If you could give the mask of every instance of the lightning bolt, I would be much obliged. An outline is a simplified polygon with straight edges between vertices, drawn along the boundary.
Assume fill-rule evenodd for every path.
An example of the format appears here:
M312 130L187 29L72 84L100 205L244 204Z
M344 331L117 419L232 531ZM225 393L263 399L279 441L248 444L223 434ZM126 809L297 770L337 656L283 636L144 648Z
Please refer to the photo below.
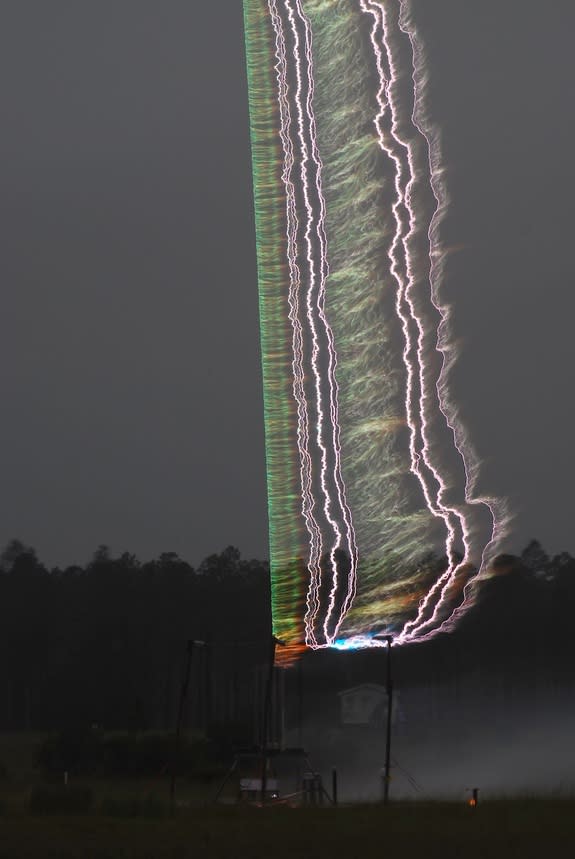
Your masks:
M325 202L321 182L322 164L319 154L313 103L313 51L311 27L299 0L285 0L280 6L276 0L267 0L275 36L276 62L280 112L280 132L284 156L283 180L286 196L287 245L290 276L289 315L293 330L293 387L298 416L297 434L302 492L302 511L310 539L308 567L310 575L305 622L307 643L313 647L332 645L355 593L357 561L357 547L341 469L337 381L336 376L337 359L332 331L325 313L325 283L329 271L325 230ZM315 631L322 601L322 574L331 573L332 579L320 639ZM315 500L315 488L322 499L320 512ZM348 561L346 570L341 570L342 554ZM343 578L345 582L345 596L339 594ZM305 386L308 372L314 384ZM315 425L315 437L309 429Z
M448 397L446 378L449 348L449 309L440 301L441 256L438 229L446 204L446 194L441 180L438 144L423 119L421 91L425 68L422 48L408 14L407 0L399 0L399 20L392 22L389 9L391 4L369 0L359 0L360 10L373 18L370 37L379 83L377 96L378 112L374 121L380 147L393 167L395 195L393 206L395 233L389 251L390 272L396 283L396 312L401 325L404 342L403 357L406 381L405 410L409 431L410 470L418 478L428 510L444 525L447 569L420 603L416 617L405 624L396 643L426 638L448 627L450 619L444 617L450 591L458 575L466 575L464 603L467 608L471 599L469 588L474 552L471 537L472 530L468 508L447 503L445 499L450 486L434 453L432 427L439 411L450 432L464 472L464 494L466 505L483 505L490 511L491 537L481 556L478 575L483 570L489 551L499 540L498 525L502 518L495 499L474 496L477 462ZM427 357L426 343L430 336L415 294L419 273L414 243L424 226L414 202L419 177L426 176L436 204L427 228L429 255L429 299L438 317L435 346L441 360L441 369L435 379ZM398 90L400 71L395 44L390 35L397 26L408 36L412 51L413 111L410 118L411 132L403 130L407 124ZM463 545L463 559L458 561L456 551L458 541ZM422 139L427 158L420 156Z
M504 503L478 492L479 464L449 394L449 373L456 356L451 330L451 310L442 297L444 252L439 231L448 205L438 136L426 110L426 60L408 0L244 0L248 54L264 378L274 624L286 630L292 646L301 641L302 618L307 646L349 648L385 646L372 633L381 624L397 645L426 639L452 628L473 603L507 523ZM414 608L413 593L423 579L424 567L411 567L433 521L441 531L447 567ZM422 501L409 509L402 499L406 461ZM379 374L382 353L389 355L389 373ZM347 497L351 498L358 525L357 539ZM363 562L358 590L358 540ZM297 559L306 555L307 577ZM398 377L405 397L398 404ZM403 577L398 558L406 561L407 571Z

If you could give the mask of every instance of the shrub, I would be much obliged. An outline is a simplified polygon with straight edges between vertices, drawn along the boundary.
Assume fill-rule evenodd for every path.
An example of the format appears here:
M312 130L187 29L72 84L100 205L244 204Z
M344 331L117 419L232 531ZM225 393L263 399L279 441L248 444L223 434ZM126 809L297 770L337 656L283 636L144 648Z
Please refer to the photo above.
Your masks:
M73 773L92 773L97 767L101 754L102 736L98 730L78 728L51 735L44 740L37 751L36 760L37 765L47 774L60 773L67 771Z
M163 732L152 732L143 734L117 733L106 735L103 742L103 770L106 775L113 776L146 777L168 773L174 765L178 775L198 774L213 766L213 745L204 739L191 739L182 735L177 748L175 733Z
M93 801L93 793L89 787L81 786L64 786L46 785L34 789L30 795L29 806L31 814L79 814L86 813L91 809Z
M101 804L101 813L107 816L121 818L163 818L169 815L167 805L163 802L154 794L149 794L144 797L105 797Z
M232 759L223 734L217 740L182 736L177 746L174 732L115 732L105 733L93 730L64 731L49 737L41 744L37 754L37 763L45 775L61 778L64 772L79 775L94 775L137 778L163 775L175 766L177 774L198 777L210 777L221 772L223 760Z

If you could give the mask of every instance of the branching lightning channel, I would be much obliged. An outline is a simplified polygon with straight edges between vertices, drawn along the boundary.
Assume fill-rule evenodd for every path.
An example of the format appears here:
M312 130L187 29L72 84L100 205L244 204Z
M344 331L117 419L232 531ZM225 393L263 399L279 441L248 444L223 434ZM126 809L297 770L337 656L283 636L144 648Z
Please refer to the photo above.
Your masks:
M325 204L321 184L321 168L313 109L313 71L311 27L299 0L284 0L280 7L275 0L267 0L276 38L277 74L284 159L283 179L286 193L288 258L290 273L289 307L293 331L294 394L298 413L298 443L301 467L302 511L310 538L309 563L310 580L305 621L307 642L313 647L331 645L355 591L357 548L342 476L339 439L338 392L335 374L337 363L332 332L325 314L325 282L328 272L327 250L325 234ZM321 636L318 640L316 626L321 608L322 576L331 573L332 578ZM340 571L342 552L349 560L347 571ZM302 198L303 226L298 215L298 193ZM340 596L342 575L346 577L346 596ZM321 496L321 518L315 499L315 492ZM330 533L328 548L324 545L323 533ZM313 387L305 384L308 372L313 381ZM309 431L315 425L315 438ZM288 61L288 44L291 48L291 56ZM300 293L305 293L305 300L300 301ZM313 403L309 402L313 389Z
M434 630L422 635L424 628L433 627L439 616L439 612L445 601L447 590L456 570L440 579L433 590L440 590L440 597L433 613L426 623L414 626L412 631L421 641L440 631L447 631L453 627L460 615L468 609L473 602L474 593L470 586L483 572L503 537L506 526L507 516L504 502L498 498L476 495L476 486L479 467L478 461L461 422L457 420L455 407L451 404L446 378L448 367L449 339L448 335L450 308L442 303L439 293L439 285L442 273L442 257L439 238L439 227L447 201L447 196L440 173L441 158L438 140L425 116L422 93L425 76L425 57L423 47L411 18L409 0L400 0L399 28L409 37L413 58L412 71L414 98L412 123L424 139L426 145L429 180L435 201L435 209L428 228L431 300L441 319L437 332L437 350L442 356L441 368L436 384L437 400L441 412L452 434L454 444L463 465L465 477L464 496L468 505L481 505L490 512L491 532L488 541L481 551L477 574L471 576L465 584L463 602ZM469 535L466 531L466 554L469 550ZM404 636L408 631L407 623L403 631Z
M380 145L394 168L396 197L393 207L396 230L389 252L390 271L397 284L396 310L404 336L403 355L406 373L405 407L410 436L409 448L412 473L418 477L429 512L443 521L446 534L445 548L448 565L446 570L420 603L417 616L406 624L396 640L400 643L433 635L449 623L444 619L448 594L456 578L472 569L471 527L467 510L444 502L449 483L434 458L430 434L435 410L439 409L453 437L465 474L465 500L467 504L483 504L488 507L493 525L489 547L494 542L497 518L493 499L474 499L470 450L462 430L449 406L445 377L448 346L446 334L449 312L440 302L438 292L440 250L438 246L438 226L445 203L437 173L438 155L419 115L421 100L422 53L414 28L409 25L405 0L399 0L399 20L392 23L390 19L390 4L371 0L359 0L361 10L373 18L370 37L379 80L378 113L374 120ZM441 370L436 380L427 364L425 344L428 336L413 293L418 274L411 243L423 227L422 218L412 202L418 175L426 175L435 199L435 209L428 226L430 300L440 319L436 339L436 349L441 355ZM409 38L413 56L414 106L410 121L425 143L428 163L424 163L412 138L402 133L402 104L397 95L398 61L390 31L398 26ZM464 547L463 559L458 561L455 549L457 539ZM486 561L483 549L479 571Z
M383 3L360 0L361 10L373 16L371 39L380 85L377 97L379 109L375 122L379 143L393 165L395 173L394 182L396 198L393 207L396 230L389 250L390 270L396 282L396 311L401 324L404 340L403 356L406 372L405 412L409 429L409 450L412 473L418 478L427 506L433 515L442 519L446 530L446 553L448 561L447 579L456 567L454 560L454 544L458 530L465 535L465 526L458 511L443 504L444 483L440 473L431 460L428 433L427 411L429 406L428 381L425 367L423 322L419 317L411 294L414 278L410 244L411 236L418 230L417 215L412 204L411 191L415 171L413 146L402 138L398 118L398 107L393 97L398 75L396 62L388 37L389 24L387 10ZM430 599L429 594L419 607L418 620L423 616ZM390 75L386 78L384 68L384 56ZM418 623L417 619L411 623L415 629ZM411 333L415 326L416 334Z
M297 239L299 226L296 198L296 191L292 175L295 163L294 148L291 136L292 117L290 109L285 37L281 19L278 12L276 0L269 0L268 5L275 35L276 69L280 115L280 133L284 155L284 163L282 175L286 197L287 251L290 279L288 299L289 305L289 318L293 332L292 346L293 352L293 391L297 406L297 440L300 462L300 477L302 492L302 510L310 540L308 566L312 583L308 597L308 611L311 604L317 609L316 583L320 576L319 564L322 546L321 530L314 515L314 500L312 488L312 460L310 452L309 418L304 382L305 376L303 338L303 329L300 319L300 302L301 276L298 261Z
M505 523L505 511L500 501L479 494L479 468L448 390L455 358L449 306L443 300L445 250L439 231L448 206L437 133L427 110L427 63L412 12L412 0L244 0L258 262L274 634L294 646L357 648L382 646L374 633L394 634L394 644L422 641L452 627L475 600L480 579L486 578Z
M304 15L300 0L297 0L298 11L305 24L305 44L308 80L308 93L306 101L307 114L311 133L312 154L313 160L317 167L316 181L320 208L320 217L317 224L317 234L321 249L321 262L320 287L318 292L317 307L328 344L328 368L331 441L334 458L332 473L337 495L338 509L341 513L345 534L345 544L350 562L347 577L347 593L339 610L339 616L331 633L329 625L333 612L337 609L335 605L339 582L339 569L340 561L336 554L337 549L342 549L343 538L336 521L332 522L337 534L337 542L332 545L330 556L333 579L329 602L329 608L325 618L323 629L326 641L332 644L355 594L357 558L357 549L351 514L346 498L346 494L342 476L338 400L338 387L336 377L337 357L333 334L325 313L326 281L329 271L325 228L326 206L321 184L322 165L317 142L317 133L313 105L314 86L313 73L313 52L311 28L308 18Z

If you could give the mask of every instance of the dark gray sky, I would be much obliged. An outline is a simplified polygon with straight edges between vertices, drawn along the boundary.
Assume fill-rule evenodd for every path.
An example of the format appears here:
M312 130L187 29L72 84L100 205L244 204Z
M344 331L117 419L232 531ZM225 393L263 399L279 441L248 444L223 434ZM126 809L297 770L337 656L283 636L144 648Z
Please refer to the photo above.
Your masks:
M0 444L0 544L15 536L35 546L46 563L84 562L101 541L116 551L131 550L144 559L172 549L193 562L233 542L247 555L265 556L267 547L263 427L248 127L241 2L193 3L188 0L5 0L0 7L0 215L1 219ZM508 548L517 549L535 535L552 551L575 550L572 522L572 377L574 362L573 154L575 69L570 41L575 28L575 3L555 0L545 6L524 0L417 0L416 7L429 52L434 115L442 129L452 207L445 229L446 241L463 248L451 257L445 291L456 307L454 319L462 350L453 387L478 452L485 461L482 489L508 496L517 515Z

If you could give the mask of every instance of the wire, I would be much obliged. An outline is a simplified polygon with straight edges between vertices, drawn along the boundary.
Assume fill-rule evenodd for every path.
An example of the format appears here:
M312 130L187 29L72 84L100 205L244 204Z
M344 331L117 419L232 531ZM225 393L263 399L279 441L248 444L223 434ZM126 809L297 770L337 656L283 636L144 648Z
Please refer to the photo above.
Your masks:
M422 787L411 774L400 765L396 759L392 758L392 764L399 770L404 774L407 780L410 785L416 792L420 793L424 790Z

